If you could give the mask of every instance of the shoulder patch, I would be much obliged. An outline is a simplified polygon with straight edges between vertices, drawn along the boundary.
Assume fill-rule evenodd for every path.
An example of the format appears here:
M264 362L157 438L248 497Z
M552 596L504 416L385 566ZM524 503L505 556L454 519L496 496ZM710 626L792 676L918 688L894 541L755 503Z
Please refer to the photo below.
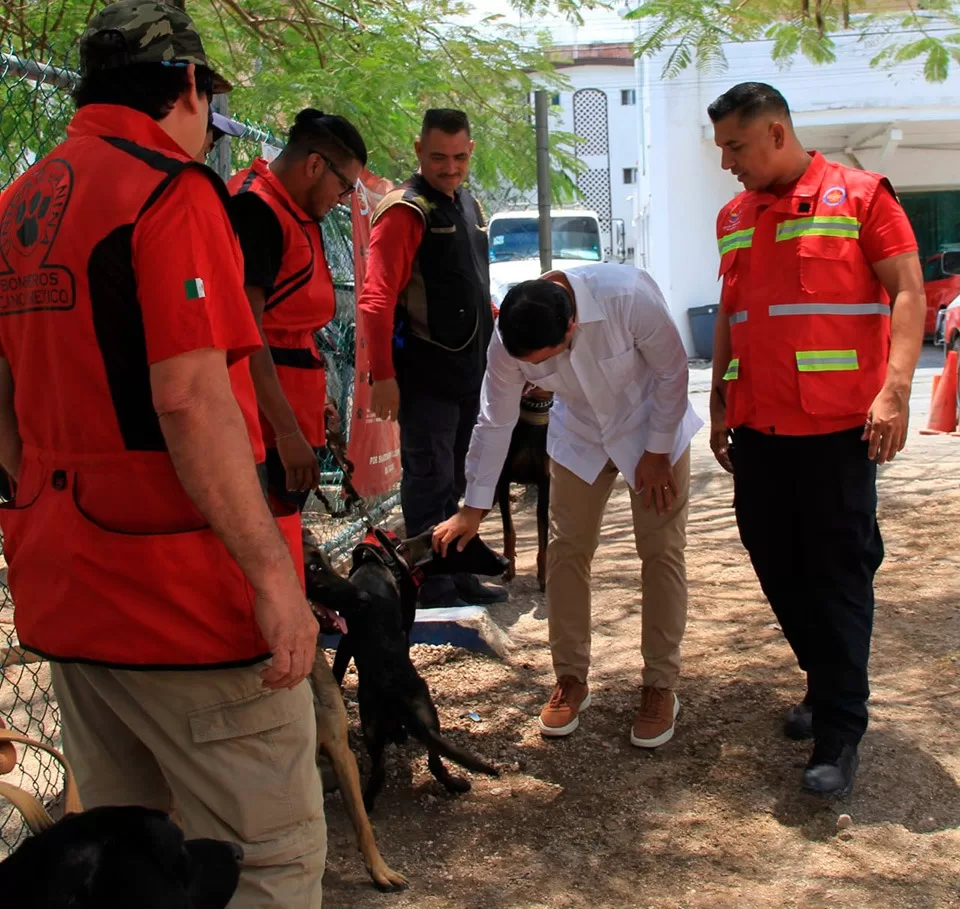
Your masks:
M409 196L406 188L401 187L386 194L376 208L371 219L371 226L376 224L386 211L397 205L403 205L418 212L422 219L426 222L429 204L424 197L417 195Z

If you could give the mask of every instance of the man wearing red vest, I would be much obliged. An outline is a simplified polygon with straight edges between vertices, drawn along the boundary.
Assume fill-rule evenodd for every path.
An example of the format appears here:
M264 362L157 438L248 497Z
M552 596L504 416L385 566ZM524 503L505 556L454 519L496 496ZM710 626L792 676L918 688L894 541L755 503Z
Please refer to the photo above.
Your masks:
M736 516L740 533L764 591L807 679L806 696L787 714L786 735L815 742L802 782L804 790L826 796L850 794L858 764L858 745L867 727L868 663L874 606L873 580L884 554L877 518L876 465L892 460L905 443L912 378L921 349L925 307L921 272L914 234L889 182L882 176L830 162L818 153L808 154L794 132L787 103L777 90L760 83L744 83L721 95L708 109L725 169L737 177L745 189L719 212L717 232L721 260L722 304L716 323L711 414L711 446L720 464L734 475Z
M63 725L63 740L86 807L124 803L177 811L188 836L230 839L244 848L244 866L233 906L248 909L319 906L326 848L322 796L314 759L316 735L310 688L303 681L314 660L318 629L303 593L299 516L294 508L274 519L257 468L265 458L248 358L261 344L243 289L241 254L228 220L224 184L194 159L203 144L211 95L230 88L211 71L194 25L183 11L155 0L120 0L94 16L81 40L81 78L67 139L7 189L0 204L0 463L15 482L15 498L0 510L19 643L49 658Z
M267 453L268 481L272 495L302 507L321 479L317 450L325 445L325 412L336 420L335 406L327 401L324 361L318 350L315 333L334 317L336 305L333 282L325 257L320 221L337 205L350 199L368 154L360 134L345 118L307 109L298 114L284 150L272 163L261 158L230 179L230 214L243 250L246 292L265 343L250 359Z

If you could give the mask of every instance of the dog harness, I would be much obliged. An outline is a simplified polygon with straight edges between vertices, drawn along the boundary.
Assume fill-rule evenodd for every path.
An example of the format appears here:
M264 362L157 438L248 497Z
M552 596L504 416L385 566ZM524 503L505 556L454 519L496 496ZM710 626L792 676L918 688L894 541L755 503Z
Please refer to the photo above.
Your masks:
M354 548L351 574L363 565L373 561L387 568L396 581L403 595L411 594L415 595L424 582L424 572L414 561L403 541L394 532L372 528L358 545Z

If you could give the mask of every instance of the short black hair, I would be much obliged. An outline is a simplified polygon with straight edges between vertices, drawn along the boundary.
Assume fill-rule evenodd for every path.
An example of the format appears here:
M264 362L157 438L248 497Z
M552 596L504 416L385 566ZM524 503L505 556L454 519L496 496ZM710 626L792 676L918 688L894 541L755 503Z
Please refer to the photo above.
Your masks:
M366 145L358 130L345 117L328 114L308 107L298 114L290 131L285 153L304 154L314 150L322 152L339 164L344 164L350 160L357 160L362 166L366 166L368 155Z
M521 358L543 349L556 347L564 342L574 310L573 298L566 289L552 281L541 279L520 282L508 291L499 310L498 322L499 332L504 347L511 356Z
M149 63L143 63L108 69L89 68L73 90L72 96L78 109L93 104L107 104L127 107L150 116L154 121L160 121L172 111L178 99L189 88L186 67ZM197 90L211 98L213 93L213 73L208 67L195 66L195 79Z
M460 110L443 108L429 109L424 114L421 127L421 139L431 130L438 129L450 135L455 135L461 132L466 132L467 136L472 136L468 117L466 113Z
M768 84L756 82L744 82L736 85L720 96L708 106L707 111L712 122L716 123L733 114L739 114L742 122L747 122L762 114L772 114L790 118L790 111L787 101L779 91Z

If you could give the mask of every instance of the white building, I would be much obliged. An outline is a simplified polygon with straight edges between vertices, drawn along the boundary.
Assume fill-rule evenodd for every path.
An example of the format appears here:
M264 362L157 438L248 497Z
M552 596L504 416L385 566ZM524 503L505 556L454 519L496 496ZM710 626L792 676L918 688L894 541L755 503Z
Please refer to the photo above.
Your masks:
M729 67L723 73L704 75L691 68L672 79L662 78L663 59L632 60L633 24L598 14L579 29L560 22L551 28L557 48L558 67L574 89L559 95L560 127L587 139L578 152L587 170L578 180L586 205L613 222L623 218L632 260L650 270L663 290L690 351L694 353L686 310L716 302L718 256L715 235L716 213L741 188L733 177L723 172L706 108L712 100L739 81L765 81L777 87L788 99L799 135L809 149L818 149L832 160L885 173L897 189L915 227L924 259L948 243L960 243L960 75L955 64L945 84L926 83L920 66L904 63L887 72L869 65L876 51L853 35L836 39L837 64L818 66L799 59L782 71L770 58L771 42L757 41L725 47ZM935 278L936 262L931 260L928 278Z

